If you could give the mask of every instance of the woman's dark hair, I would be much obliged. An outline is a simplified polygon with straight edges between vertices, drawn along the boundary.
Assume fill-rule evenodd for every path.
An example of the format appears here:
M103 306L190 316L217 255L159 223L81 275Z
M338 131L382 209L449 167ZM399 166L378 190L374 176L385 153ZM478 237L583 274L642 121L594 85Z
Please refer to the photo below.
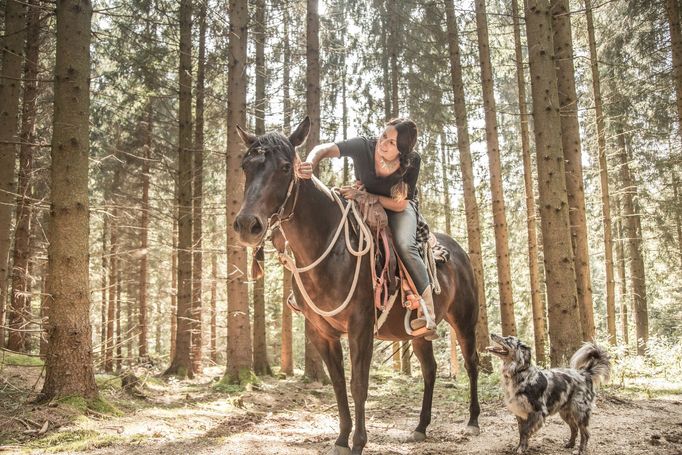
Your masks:
M411 165L412 158L414 157L414 148L417 141L418 129L415 122L406 118L396 118L387 122L385 126L394 126L397 132L397 136L396 145L399 152L400 173L403 177ZM397 200L399 200L407 198L408 187L402 180L391 189L392 197Z

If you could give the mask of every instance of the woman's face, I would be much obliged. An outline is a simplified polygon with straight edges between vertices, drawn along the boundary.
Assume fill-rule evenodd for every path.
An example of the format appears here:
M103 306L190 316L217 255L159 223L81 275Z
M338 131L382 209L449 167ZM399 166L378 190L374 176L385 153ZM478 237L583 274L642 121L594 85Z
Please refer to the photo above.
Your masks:
M386 161L393 161L399 157L399 152L397 146L397 137L398 133L395 127L389 124L383 131L377 143L377 150L382 158Z

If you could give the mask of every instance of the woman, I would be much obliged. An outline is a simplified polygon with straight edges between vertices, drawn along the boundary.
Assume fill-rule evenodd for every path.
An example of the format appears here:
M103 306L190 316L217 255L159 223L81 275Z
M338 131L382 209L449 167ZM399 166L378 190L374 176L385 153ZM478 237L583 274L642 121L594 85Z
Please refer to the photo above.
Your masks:
M308 179L312 177L314 169L323 158L334 157L349 157L353 160L357 182L355 187L345 187L340 190L346 199L355 199L362 193L362 189L378 200L386 211L397 252L408 271L425 305L427 309L424 316L410 322L415 335L434 338L436 325L431 286L425 264L419 254L416 237L417 225L417 211L416 207L417 185L421 159L419 154L413 151L416 144L418 131L416 125L412 120L400 118L388 122L379 138L371 138L359 137L337 143L330 143L318 145L311 151L305 162L300 162L295 169L300 178Z

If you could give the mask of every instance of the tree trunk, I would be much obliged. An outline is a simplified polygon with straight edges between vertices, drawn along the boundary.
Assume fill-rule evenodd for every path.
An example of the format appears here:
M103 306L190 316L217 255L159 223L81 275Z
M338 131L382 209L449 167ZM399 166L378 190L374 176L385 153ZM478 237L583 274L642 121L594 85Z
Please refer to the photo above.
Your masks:
M127 356L129 359L132 355L132 319L131 315L132 311L132 303L130 299L130 293L127 293L126 298L127 315L126 324L127 329L124 340L121 328L122 314L122 305L123 301L122 296L122 276L121 267L118 267L118 273L116 281L116 325L115 348L116 354L115 358L116 370L118 372L122 371L123 349L123 343L126 342L127 348Z
M116 207L117 201L114 199L114 206L111 210L112 220L109 224L109 231L110 239L109 246L110 250L109 255L109 285L108 290L109 294L107 312L106 341L105 357L104 368L106 372L113 372L114 352L115 345L114 340L114 332L116 320L117 295L118 279L118 267L119 263L118 252L118 208ZM114 174L114 188L118 188L120 177L120 171L117 167Z
M549 0L528 0L525 12L530 65L538 174L542 235L545 267L550 341L550 360L552 366L567 365L572 354L580 347L581 335L575 328L581 326L577 300L577 291L570 231L563 152L560 135L556 134L561 128L557 85Z
M500 300L501 327L503 335L516 335L516 329L509 257L508 236L508 230L506 221L504 195L503 191L497 129L496 107L492 69L490 54L485 0L475 0L476 20L477 28L479 57L481 72L484 112L485 110L486 139L490 176L497 262L498 281Z
M458 33L452 0L446 0L446 11L450 62L458 145L464 192L464 202L467 226L468 252L475 275L479 308L479 315L476 330L477 349L481 354L489 343L489 338L483 267L481 249L481 236L478 205L476 198L473 170L468 129L468 124L460 55ZM492 364L488 355L481 356L481 366L484 371L492 371Z
M211 278L210 301L210 307L211 311L210 316L210 355L211 361L217 364L218 360L217 352L217 255L214 251L211 256Z
M546 312L545 303L540 284L540 270L537 232L535 196L533 184L533 177L529 131L529 120L526 102L526 85L522 49L518 5L517 0L512 0L512 15L514 31L516 67L519 107L525 194L528 244L528 258L531 294L531 304L533 321L536 363L540 365L546 365Z
M202 365L202 343L203 335L202 306L203 286L202 282L203 270L203 226L202 222L203 204L203 171L204 137L204 117L206 41L206 3L201 3L199 14L199 42L196 91L194 151L193 188L193 243L192 286L192 326L191 335L192 357L192 367L194 374L201 374L203 370Z
M666 0L666 8L669 26L671 43L673 79L675 84L678 126L678 134L682 135L682 33L680 25L679 8L678 0Z
M181 378L193 376L191 356L192 303L192 163L191 66L191 39L192 7L191 0L181 0L179 18L180 23L179 82L179 138L178 181L178 246L177 281L178 285L177 300L177 329L175 354L170 365L164 375L176 375Z
M144 128L145 139L144 152L142 163L142 200L140 228L140 249L141 253L140 262L139 289L139 345L138 354L140 359L144 361L148 358L148 315L149 311L147 302L148 288L148 247L149 213L150 209L149 198L150 176L150 166L152 142L152 123L153 107L149 99L147 105L146 116Z
M551 0L552 22L558 93L559 97L562 145L565 163L566 186L568 197L572 245L574 258L579 308L583 340L589 341L594 339L595 333L589 260L583 175L582 170L582 156L579 125L577 115L577 99L574 75L572 36L568 0Z
M26 42L26 60L24 66L24 94L23 92L20 156L16 218L14 251L13 255L12 292L10 297L12 311L9 323L9 328L26 329L31 317L31 290L28 271L30 254L30 242L32 219L32 203L31 178L33 171L33 158L35 138L35 127L40 26L40 11L36 0L31 0L27 16L27 33L30 38ZM10 331L8 343L9 350L22 351L27 350L25 331Z
M443 132L440 137L441 143L441 167L442 177L443 201L445 220L445 229L448 236L452 237L452 213L450 191L450 184L448 176L449 174L448 157L445 132Z
M616 230L617 239L616 240L616 262L619 276L621 320L621 327L623 344L627 348L629 344L629 339L628 308L626 270L625 243L623 236L622 212L619 198L616 198L616 209L617 213Z
M254 372L258 375L272 374L267 355L265 300L265 258L264 251L261 247L251 260L259 262L264 275L254 280L253 295L254 314L253 329L253 362ZM265 46L267 38L266 32L267 26L265 14L265 0L256 0L256 7L254 29L254 36L256 54L255 63L256 67L255 96L255 135L265 134L266 90L266 75Z
M280 371L288 376L293 375L293 346L292 323L292 311L287 304L288 295L290 296L292 279L291 272L287 269L283 267L283 288L282 311L281 334L281 348Z
M4 310L7 300L7 290L8 256L10 247L11 217L14 203L15 185L15 166L17 154L19 147L19 108L21 89L21 77L26 38L26 1L7 0L5 6L4 40L1 51L0 94L0 108L0 346L4 345Z
M606 153L606 141L598 62L598 57L593 22L591 0L585 0L585 4L592 77L592 83L597 131L601 197L602 205L602 215L604 242L604 258L606 281L606 298L607 322L609 341L613 346L616 342L615 297L615 285L613 259L612 225L610 207L608 168Z
M306 31L306 59L307 63L306 74L306 109L311 121L310 131L306 143L306 147L308 154L313 147L319 143L320 135L320 72L319 49L319 25L318 0L307 0ZM304 375L312 381L329 382L322 366L322 359L316 350L308 340L309 324L306 320L305 367Z
M673 168L672 173L673 199L674 203L676 231L677 232L678 248L678 253L680 261L680 267L682 267L682 201L680 200L679 189L679 182L678 177Z
M57 42L55 71L51 177L51 205L48 256L48 273L53 279L49 279L49 339L45 365L47 375L39 398L44 401L69 396L96 397L97 391L93 368L91 333L89 314L89 206L88 195L90 47L92 7L90 3L77 0L62 0L56 11Z
M178 243L177 236L177 211L174 211L173 218L173 225L171 261L171 288L170 303L171 307L170 324L170 343L169 356L171 360L175 357L177 334L177 247Z
M101 361L103 365L106 359L107 339L107 294L108 290L107 277L109 265L109 253L107 245L107 238L109 234L108 221L108 215L105 214L103 218L102 243L101 281L101 328L100 349Z
M633 303L636 334L637 352L640 356L645 354L648 341L648 315L645 274L642 245L641 231L639 227L639 220L640 214L636 207L637 185L629 167L629 161L623 123L617 122L616 127L620 173L623 196L623 206L624 232L628 245L630 277L631 282L630 286Z
M247 262L246 251L239 243L237 234L232 227L235 218L241 206L243 196L244 180L241 164L243 153L243 144L236 132L236 124L246 125L246 102L247 82L246 77L247 45L248 3L235 0L230 0L230 28L229 51L232 58L229 63L228 72L228 101L227 124L228 133L227 146L227 246L228 277L227 288L228 303L227 345L227 367L225 375L229 382L239 383L241 376L252 370L252 352L248 292Z
M409 340L400 342L401 360L401 373L407 376L411 376L411 345Z

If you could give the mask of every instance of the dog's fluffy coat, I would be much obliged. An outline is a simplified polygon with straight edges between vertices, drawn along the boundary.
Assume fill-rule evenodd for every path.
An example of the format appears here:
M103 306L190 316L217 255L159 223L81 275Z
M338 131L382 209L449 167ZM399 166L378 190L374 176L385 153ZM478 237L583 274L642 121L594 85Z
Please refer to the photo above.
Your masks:
M592 343L585 343L573 356L570 361L570 368L555 368L548 370L538 368L531 363L531 352L529 347L513 336L501 337L494 334L490 336L496 345L486 349L502 359L503 363L502 367L505 405L517 417L520 439L516 452L523 453L527 450L529 437L541 427L546 417L558 412L571 429L571 435L565 447L569 448L574 446L578 431L581 435L579 449L581 455L586 453L589 436L588 428L592 406L595 398L595 389L602 382L608 380L610 369L609 357L604 350Z

